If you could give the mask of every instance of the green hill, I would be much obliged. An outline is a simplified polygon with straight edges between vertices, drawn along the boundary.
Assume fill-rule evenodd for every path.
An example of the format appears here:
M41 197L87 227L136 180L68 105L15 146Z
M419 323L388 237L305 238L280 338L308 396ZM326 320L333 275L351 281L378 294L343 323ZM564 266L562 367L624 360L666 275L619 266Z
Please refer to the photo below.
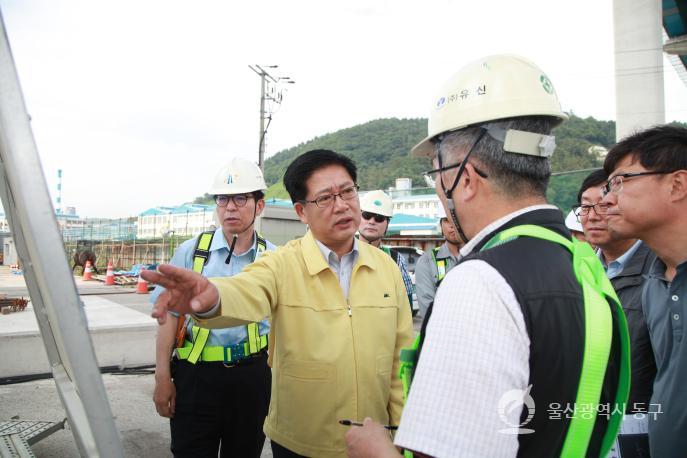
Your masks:
M288 198L281 180L288 165L296 156L313 149L330 149L349 156L356 162L358 169L358 183L362 190L383 189L393 186L397 177L412 178L414 186L424 186L422 172L432 168L428 158L414 158L409 155L409 150L426 136L427 119L399 119L393 118L376 120L320 136L278 153L265 161L265 178L268 186L267 197ZM555 130L557 147L552 159L553 176L550 183L548 195L549 201L567 212L575 202L578 187L589 172L584 169L602 166L602 159L589 152L589 148L596 145L610 148L615 140L615 122L572 116ZM583 170L576 173L555 176L557 172ZM196 199L200 201L211 196L204 196Z
M350 157L357 163L361 190L392 187L397 177L410 177L415 186L423 186L422 172L432 168L428 158L414 158L409 156L409 150L426 136L426 119L380 119L318 137L270 157L265 163L265 177L269 188L267 196L289 198L280 182L289 163L297 156L309 150L320 148L331 149ZM558 147L553 157L552 168L554 172L592 168L602 165L598 158L588 153L589 147L595 145L610 147L614 141L615 125L610 121L598 121L593 118L582 119L573 115L571 119L555 130ZM552 178L549 195L551 202L563 208L569 208L574 202L579 185L588 172Z

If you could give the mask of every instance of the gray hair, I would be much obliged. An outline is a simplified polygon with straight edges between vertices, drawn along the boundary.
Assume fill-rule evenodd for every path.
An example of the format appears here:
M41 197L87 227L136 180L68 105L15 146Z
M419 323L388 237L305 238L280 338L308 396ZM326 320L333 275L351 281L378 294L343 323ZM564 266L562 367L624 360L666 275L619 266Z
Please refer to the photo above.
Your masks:
M503 195L517 198L534 196L539 197L545 196L551 172L550 159L528 155L505 152L503 143L492 138L487 132L474 148L470 157L480 164L498 192ZM442 162L444 166L459 162L473 146L482 132L482 128L478 126L473 126L445 134L441 139L436 152L442 154ZM505 130L512 129L542 134L549 134L553 128L559 121L554 118L543 116L531 116L505 119L483 124L482 126L497 127Z

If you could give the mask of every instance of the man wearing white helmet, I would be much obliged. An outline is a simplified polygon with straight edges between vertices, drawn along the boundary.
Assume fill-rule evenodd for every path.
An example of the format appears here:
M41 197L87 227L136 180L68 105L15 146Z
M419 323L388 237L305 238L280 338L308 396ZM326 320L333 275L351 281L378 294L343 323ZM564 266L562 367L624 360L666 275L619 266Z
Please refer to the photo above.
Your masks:
M267 361L267 340L270 327L267 320L236 327L210 330L199 328L190 316L180 316L170 312L168 319L159 329L156 342L156 365L154 401L159 415L170 418L171 434L171 450L175 457L219 456L231 456L260 457L266 435L262 431L270 400L271 373ZM214 196L218 229L204 233L181 244L170 261L172 265L192 269L207 277L234 276L266 250L274 250L275 246L254 231L254 220L263 212L265 183L260 169L255 163L235 157L216 176L209 194ZM150 296L153 304L165 290L159 285Z
M382 239L387 231L389 223L393 215L393 206L391 197L381 190L373 190L366 193L360 200L361 218L359 229L360 238L364 241L382 250L392 257L397 264L401 273L406 289L413 316L417 313L413 308L413 291L412 280L408 272L406 263L404 257L399 253L390 249L390 247L381 244Z
M415 370L395 443L404 449L430 456L606 456L616 435L629 385L629 345L624 315L601 264L589 245L572 238L559 209L546 203L545 194L551 172L549 159L555 146L551 130L565 119L551 81L536 65L515 55L500 55L483 58L464 67L440 90L429 118L429 136L414 148L414 154L434 156L434 170L427 173L435 179L438 194L465 244L459 264L446 275L425 318L415 352ZM347 437L350 456L399 456L380 424L366 419L364 427L352 428ZM598 414L602 406L609 415Z
M576 238L581 241L587 241L582 225L579 220L578 215L576 215L574 210L571 210L566 217L565 222L566 227L570 230L572 235Z
M445 242L441 245L425 252L418 260L415 271L417 298L421 315L425 315L430 305L434 300L437 288L440 283L449 271L456 266L460 257L459 250L464 244L458 236L453 224L449 221L445 213L443 206L439 206L439 220L438 227L444 238Z

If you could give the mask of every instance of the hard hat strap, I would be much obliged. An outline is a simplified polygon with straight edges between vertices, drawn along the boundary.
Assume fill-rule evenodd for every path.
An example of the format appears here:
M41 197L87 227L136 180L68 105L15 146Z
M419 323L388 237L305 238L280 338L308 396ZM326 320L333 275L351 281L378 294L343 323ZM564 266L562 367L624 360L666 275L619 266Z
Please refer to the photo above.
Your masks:
M463 242L467 244L469 240L465 234L459 222L452 197L452 193L457 186L464 171L465 167L472 152L477 145L487 132L483 127L476 140L461 163L458 172L450 189L445 186L443 175L440 173L439 175L442 189L446 197L450 215L456 229ZM440 171L443 168L441 150L441 140L437 146L437 157Z

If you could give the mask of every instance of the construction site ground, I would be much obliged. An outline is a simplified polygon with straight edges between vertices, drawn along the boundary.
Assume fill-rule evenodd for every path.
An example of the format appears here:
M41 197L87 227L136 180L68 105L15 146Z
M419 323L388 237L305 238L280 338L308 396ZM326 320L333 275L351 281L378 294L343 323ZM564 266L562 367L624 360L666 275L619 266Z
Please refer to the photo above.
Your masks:
M137 370L130 368L118 372L102 374L116 425L121 436L125 456L150 458L171 456L169 449L170 437L168 420L157 415L152 399L154 387L153 356L145 367ZM149 354L154 355L154 330L157 324L149 317L150 307L147 294L135 294L135 287L108 286L96 281L82 281L80 277L75 277L75 282L88 316L89 325L99 361L103 350L98 348L98 330L93 328L91 320L97 318L97 314L89 314L89 309L105 308L107 313L101 320L113 321L113 314L125 317L128 322L135 321L140 329L140 322L150 322L146 336ZM67 417L59 399L54 381L50 377L25 382L0 385L0 421L14 419L44 421L60 421ZM79 454L68 424L65 429L56 432L30 447L37 457L73 457ZM7 266L0 266L0 293L12 297L29 297L23 276L11 274ZM8 315L0 315L0 347L3 352L17 353L17 348L9 348L2 337L12 333L13 321L21 318L21 322L36 321L30 303L26 310ZM108 333L119 333L126 338L130 325L122 324L110 329ZM262 457L272 457L268 439L263 450ZM415 329L419 329L420 320L415 318ZM127 341L121 341L121 348L127 348ZM5 371L0 368L0 379ZM43 353L40 357L45 358L44 350L40 348Z

